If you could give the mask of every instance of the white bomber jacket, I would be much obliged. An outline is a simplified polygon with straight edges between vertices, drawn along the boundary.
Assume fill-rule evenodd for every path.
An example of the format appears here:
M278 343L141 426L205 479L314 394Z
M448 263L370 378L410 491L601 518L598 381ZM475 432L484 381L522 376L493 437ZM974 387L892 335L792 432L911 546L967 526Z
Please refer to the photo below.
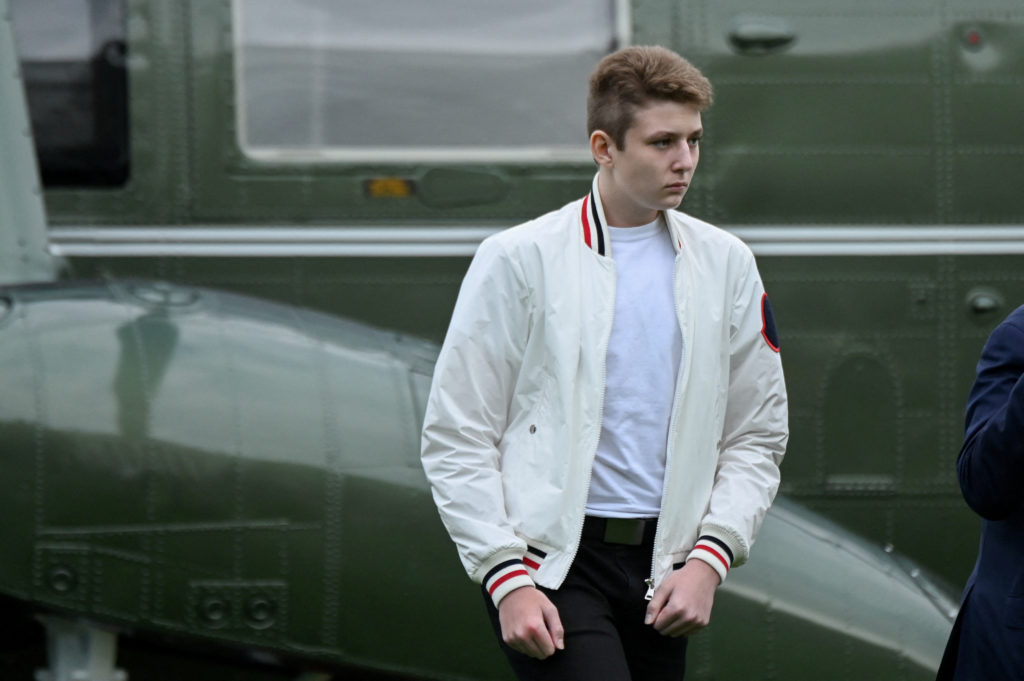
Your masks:
M591 472L600 433L605 383L605 361L614 312L616 272L595 177L591 194L560 209L492 236L481 244L466 274L435 369L423 430L422 460L438 509L470 577L488 590L495 604L516 587L534 584L557 589L568 572L580 543ZM779 485L779 465L788 439L787 400L774 323L752 253L738 238L676 210L664 212L676 250L674 291L683 347L669 433L662 507L656 533L652 577L655 588L671 570L693 557L706 561L724 578L731 565L743 564Z

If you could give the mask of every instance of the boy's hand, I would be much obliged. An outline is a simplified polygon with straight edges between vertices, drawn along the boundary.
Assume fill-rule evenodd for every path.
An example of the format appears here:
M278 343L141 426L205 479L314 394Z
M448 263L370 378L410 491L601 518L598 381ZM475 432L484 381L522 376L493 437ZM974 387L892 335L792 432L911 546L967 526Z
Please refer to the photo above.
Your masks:
M656 591L648 606L645 624L652 624L659 633L672 637L686 636L695 633L709 624L715 591L721 581L719 576L711 566L698 558L689 561L681 568L669 574Z
M503 640L513 649L536 659L544 659L552 655L557 650L564 649L564 632L557 609L544 593L534 587L521 587L506 595L500 602L498 608Z

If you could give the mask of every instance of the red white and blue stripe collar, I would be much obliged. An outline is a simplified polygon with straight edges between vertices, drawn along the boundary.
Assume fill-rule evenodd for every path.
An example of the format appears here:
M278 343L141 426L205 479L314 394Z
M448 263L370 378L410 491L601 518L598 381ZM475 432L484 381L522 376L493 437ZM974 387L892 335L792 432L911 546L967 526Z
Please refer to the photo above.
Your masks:
M581 208L581 228L584 241L588 247L603 256L611 257L610 249L611 241L598 186L598 175L595 175L591 191L583 200ZM682 241L679 234L663 210L662 215L670 232L674 246L678 253L682 248Z
M602 256L610 256L610 238L599 193L597 176L595 176L592 185L592 190L583 200L581 211L581 222L583 237L587 246Z

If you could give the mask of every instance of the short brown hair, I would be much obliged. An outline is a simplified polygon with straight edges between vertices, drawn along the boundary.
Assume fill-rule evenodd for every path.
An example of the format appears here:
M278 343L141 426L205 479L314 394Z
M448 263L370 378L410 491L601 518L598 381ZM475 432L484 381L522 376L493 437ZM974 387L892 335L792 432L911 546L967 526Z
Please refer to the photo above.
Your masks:
M590 78L587 112L588 137L597 129L606 132L620 149L624 146L625 135L632 124L636 109L651 100L665 100L694 105L702 112L712 103L712 89L709 81L695 66L671 50L658 46L631 46L605 56L597 65Z

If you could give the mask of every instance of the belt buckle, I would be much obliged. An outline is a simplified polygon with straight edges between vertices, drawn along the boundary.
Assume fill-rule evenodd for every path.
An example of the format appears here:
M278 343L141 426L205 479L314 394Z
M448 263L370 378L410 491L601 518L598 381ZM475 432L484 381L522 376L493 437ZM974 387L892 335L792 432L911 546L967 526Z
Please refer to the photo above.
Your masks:
M604 535L604 542L609 543L631 545L639 545L643 543L646 521L641 518L607 518Z

